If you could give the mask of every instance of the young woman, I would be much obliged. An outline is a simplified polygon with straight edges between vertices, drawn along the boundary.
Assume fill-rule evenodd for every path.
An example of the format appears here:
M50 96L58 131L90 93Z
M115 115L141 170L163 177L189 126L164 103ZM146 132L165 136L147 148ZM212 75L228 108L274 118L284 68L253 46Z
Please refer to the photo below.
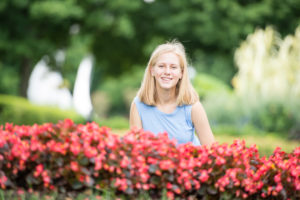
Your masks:
M187 66L187 61L184 47L180 42L173 41L158 46L153 52L146 68L143 81L140 89L137 95L132 102L130 112L130 127L140 128L155 134L166 132L168 133L169 138L175 138L179 144L191 142L195 145L206 145L210 146L214 141L214 137L212 132L204 109L199 100L198 95L191 84L188 77ZM195 131L198 137L195 136Z

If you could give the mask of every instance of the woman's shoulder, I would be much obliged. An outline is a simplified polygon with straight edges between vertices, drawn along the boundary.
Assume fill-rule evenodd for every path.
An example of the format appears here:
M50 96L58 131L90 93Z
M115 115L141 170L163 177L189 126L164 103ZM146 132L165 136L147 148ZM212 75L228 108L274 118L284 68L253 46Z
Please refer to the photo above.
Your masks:
M139 97L137 96L135 96L132 102L133 103L140 103Z
M201 107L201 104L199 100L195 101L194 103L188 104L179 105L179 107L189 108L193 109L197 109L200 105Z
M198 111L203 109L203 105L202 104L199 100L197 101L193 104L192 105L192 111Z
M138 96L135 96L132 102L132 106L134 103L135 105L139 110L139 108L142 109L148 109L154 107L146 104L142 101L140 99Z
M196 108L203 105L201 103L199 100L190 105L194 108L195 107Z

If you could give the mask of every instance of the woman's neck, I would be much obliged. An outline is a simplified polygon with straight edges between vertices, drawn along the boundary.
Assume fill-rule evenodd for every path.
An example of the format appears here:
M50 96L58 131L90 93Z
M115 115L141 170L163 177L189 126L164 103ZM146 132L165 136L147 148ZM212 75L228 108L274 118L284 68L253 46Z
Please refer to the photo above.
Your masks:
M175 87L174 89L167 90L160 88L156 88L157 90L157 104L163 105L168 104L172 104L176 102L176 91Z

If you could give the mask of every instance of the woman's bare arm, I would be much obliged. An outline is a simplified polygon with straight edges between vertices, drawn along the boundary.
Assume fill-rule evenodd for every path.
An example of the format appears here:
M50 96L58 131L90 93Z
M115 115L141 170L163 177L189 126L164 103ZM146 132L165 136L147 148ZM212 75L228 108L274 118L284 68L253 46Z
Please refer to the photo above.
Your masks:
M194 125L197 135L199 138L201 145L207 145L210 147L215 141L214 136L210 127L208 119L205 111L201 103L199 101L193 105L192 108L192 121Z
M141 119L139 115L138 111L134 102L132 102L130 110L130 129L135 128L133 127L140 129L142 128L142 124Z

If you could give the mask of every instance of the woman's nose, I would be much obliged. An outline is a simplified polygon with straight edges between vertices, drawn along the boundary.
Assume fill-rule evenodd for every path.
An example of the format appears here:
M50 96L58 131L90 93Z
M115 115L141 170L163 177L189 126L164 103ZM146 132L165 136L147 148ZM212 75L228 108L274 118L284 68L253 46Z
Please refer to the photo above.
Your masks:
M171 67L167 66L166 65L164 73L165 72L167 74L171 73L170 72L170 68Z

